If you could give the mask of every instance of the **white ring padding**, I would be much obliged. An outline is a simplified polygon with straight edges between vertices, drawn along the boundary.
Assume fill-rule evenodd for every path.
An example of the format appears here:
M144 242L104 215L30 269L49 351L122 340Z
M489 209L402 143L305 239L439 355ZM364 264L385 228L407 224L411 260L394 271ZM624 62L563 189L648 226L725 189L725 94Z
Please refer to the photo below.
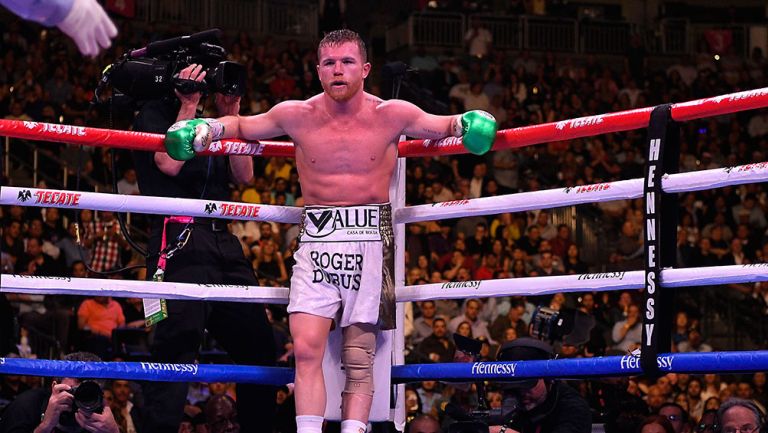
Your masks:
M88 296L105 296L141 298L246 302L284 304L288 303L288 288L263 287L257 286L183 283L84 278L23 276L8 274L1 274L0 292L35 294L58 294Z
M613 291L645 288L645 271L629 271L559 276L543 276L519 278L443 283L406 286L397 290L397 298L398 302L479 297L532 296L564 292ZM676 269L662 270L661 280L664 287L684 287L768 281L768 264L758 264Z
M613 182L519 193L465 200L459 200L423 205L412 206L395 210L395 222L400 223L409 223L463 217L554 208L589 203L638 198L643 194L643 179L633 179ZM664 192L673 193L701 190L741 184L768 182L768 163L762 163L666 175L662 181Z
M1 274L0 292L36 294L52 294L202 300L222 300L238 302L288 303L288 288L182 283L58 277L36 277L6 274ZM442 283L396 287L397 302L476 297L531 296L551 294L561 292L609 291L645 288L644 271L630 271L560 276L550 276ZM662 286L667 287L683 287L768 281L768 264L763 264L674 269L662 270Z
M89 209L101 211L132 212L152 214L262 221L270 221L296 224L300 222L303 208L221 201L133 195L127 195L45 189L2 186L0 190L0 205L10 205Z

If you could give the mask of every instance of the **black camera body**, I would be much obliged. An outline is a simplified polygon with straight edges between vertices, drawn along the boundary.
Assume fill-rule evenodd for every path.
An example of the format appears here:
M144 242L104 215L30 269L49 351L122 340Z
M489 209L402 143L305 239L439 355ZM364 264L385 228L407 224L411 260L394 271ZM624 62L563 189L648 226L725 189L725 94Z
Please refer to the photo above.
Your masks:
M244 66L235 62L227 61L227 51L218 44L219 31L214 29L188 36L155 42L144 48L130 51L116 62L105 69L97 93L97 100L99 90L110 84L116 90L115 94L130 98L134 102L148 101L173 96L174 89L184 94L199 92L206 93L221 93L226 95L241 96L245 93L247 82L247 73ZM179 79L179 72L191 64L199 64L206 73L205 79L201 82Z
M103 395L103 391L101 387L97 382L90 380L85 380L75 387L73 387L67 392L73 395L73 406L70 411L62 413L59 418L59 424L64 427L79 427L75 419L75 414L78 410L87 414L102 413L104 406Z

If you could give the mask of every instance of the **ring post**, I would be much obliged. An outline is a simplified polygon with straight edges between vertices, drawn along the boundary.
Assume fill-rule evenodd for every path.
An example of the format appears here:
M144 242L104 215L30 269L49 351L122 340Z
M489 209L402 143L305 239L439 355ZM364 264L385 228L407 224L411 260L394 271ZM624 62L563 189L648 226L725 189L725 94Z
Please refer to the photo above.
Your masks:
M676 267L677 194L663 192L662 181L664 175L677 173L679 164L679 131L677 123L672 120L670 103L654 108L648 128L644 193L645 251L644 276L645 295L641 349L641 363L644 373L654 376L661 374L657 360L658 353L671 351L672 308L674 299L674 291L669 288L662 288L660 279L662 269Z

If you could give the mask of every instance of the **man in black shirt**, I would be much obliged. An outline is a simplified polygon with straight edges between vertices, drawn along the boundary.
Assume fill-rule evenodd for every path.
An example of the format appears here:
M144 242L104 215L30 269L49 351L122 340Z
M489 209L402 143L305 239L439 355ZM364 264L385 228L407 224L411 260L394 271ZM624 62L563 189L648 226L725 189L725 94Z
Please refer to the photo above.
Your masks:
M206 328L236 364L274 366L274 340L263 304L167 300L168 318L158 323L151 349L154 361L166 363L195 363L203 334ZM143 195L227 201L230 195L229 182L244 183L253 176L253 163L250 156L208 157L198 156L186 162L172 160L166 153L134 152L140 190ZM258 286L251 264L244 257L240 241L227 230L227 221L195 217L189 241L166 262L164 281ZM145 431L176 433L182 420L187 391L187 383L152 383L145 384L144 391L146 398ZM201 93L186 95L177 93L179 101L164 99L146 103L136 118L134 130L163 134L175 121L194 118ZM244 431L270 431L275 409L276 389L270 386L239 384L237 388L238 417ZM186 227L185 223L164 222L164 217L151 217L147 278L155 275L164 232L166 242L171 245ZM237 115L241 98L216 94L216 104L220 115ZM204 74L199 66L192 65L180 72L180 78L201 81Z

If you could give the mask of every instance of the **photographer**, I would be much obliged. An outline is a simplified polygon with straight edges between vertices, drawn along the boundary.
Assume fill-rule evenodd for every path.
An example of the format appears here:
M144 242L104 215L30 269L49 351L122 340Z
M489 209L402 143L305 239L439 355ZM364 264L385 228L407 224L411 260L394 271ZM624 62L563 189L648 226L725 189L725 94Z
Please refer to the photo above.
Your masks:
M591 414L587 403L575 390L565 384L553 379L530 379L513 382L501 383L505 399L514 398L518 403L518 408L505 416L505 424L491 426L490 433L589 433L591 429ZM550 360L554 358L554 352L550 345L542 341L526 337L507 342L501 348L497 357L498 361Z
M56 433L60 432L73 433L85 432L108 433L119 433L119 429L109 406L103 405L101 391L97 389L98 395L93 395L85 402L76 400L75 388L88 381L67 377L54 379L50 389L36 388L23 392L5 409L0 420L0 433ZM87 352L76 352L65 356L63 361L75 361L98 362L102 360L95 355ZM87 406L94 410L89 410L83 406Z
M194 363L197 359L204 331L208 330L236 364L257 365L274 365L274 339L263 305L254 303L207 302L167 300L168 317L157 324L151 350L153 361L168 363ZM187 243L167 260L163 280L177 282L259 286L251 265L245 258L240 242L228 230L227 220L195 217L191 223L166 220L160 216L151 218L147 275L151 279L158 267L158 254L164 245L173 245L185 229L192 229ZM143 195L227 201L230 196L230 183L247 183L253 176L253 162L250 156L198 156L186 162L172 160L167 153L134 152L140 190ZM148 410L144 418L144 430L150 432L177 432L182 420L188 385L182 382L164 383L154 382L145 384L144 393ZM202 95L197 87L193 93L185 94L176 91L176 97L159 98L144 103L134 123L134 130L147 132L164 133L175 121L194 118ZM270 386L239 384L237 388L237 412L243 431L270 431L275 409L275 389ZM219 115L238 115L240 103L238 95L214 93ZM202 66L193 63L179 72L179 80L201 83L207 73Z

